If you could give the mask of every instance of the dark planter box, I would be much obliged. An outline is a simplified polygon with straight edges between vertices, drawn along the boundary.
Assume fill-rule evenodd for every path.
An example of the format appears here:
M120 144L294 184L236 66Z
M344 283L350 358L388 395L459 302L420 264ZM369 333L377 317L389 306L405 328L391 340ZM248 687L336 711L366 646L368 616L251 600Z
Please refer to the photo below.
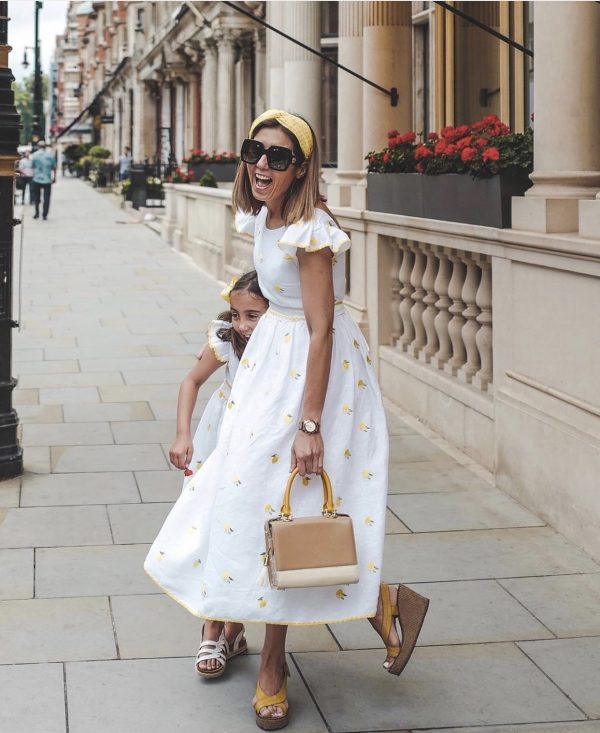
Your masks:
M238 165L237 163L229 162L224 163L204 163L188 164L188 171L193 172L193 182L199 182L203 175L209 170L213 173L218 182L233 182L234 180Z
M513 196L522 196L532 184L528 179L499 175L488 178L473 179L470 175L448 174L433 176L414 174L369 174L367 178L368 184L368 208L372 210L449 221L501 228L509 228L511 224L511 200ZM403 183L390 182L387 193L381 199L379 192L385 186L387 178L403 178ZM390 208L392 195L397 195L395 208ZM413 213L419 209L413 202L421 200L421 213ZM411 193L407 190L412 187L419 190ZM372 176L374 185L372 194Z

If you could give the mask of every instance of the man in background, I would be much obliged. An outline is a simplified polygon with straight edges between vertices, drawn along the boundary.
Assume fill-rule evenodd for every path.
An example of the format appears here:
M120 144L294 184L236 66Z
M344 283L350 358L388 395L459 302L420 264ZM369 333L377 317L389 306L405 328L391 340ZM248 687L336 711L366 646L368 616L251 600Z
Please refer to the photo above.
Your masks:
M33 203L35 207L35 212L34 219L38 219L40 202L43 192L43 220L47 219L50 204L51 186L56 180L56 162L54 156L46 147L44 139L37 142L38 148L31 158L33 173L33 177L31 185L31 191L33 195Z
M119 180L124 181L129 175L129 171L131 167L132 162L132 158L129 147L125 146L123 154L119 157L118 161L119 167Z

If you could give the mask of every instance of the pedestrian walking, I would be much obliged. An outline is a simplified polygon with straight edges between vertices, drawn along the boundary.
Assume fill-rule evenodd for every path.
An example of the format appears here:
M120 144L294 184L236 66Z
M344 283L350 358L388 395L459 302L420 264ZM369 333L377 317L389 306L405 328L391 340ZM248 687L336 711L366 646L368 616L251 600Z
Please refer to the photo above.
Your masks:
M51 192L51 187L56 179L56 161L54 155L46 147L45 140L40 140L37 144L38 148L31 158L33 173L32 184L31 188L33 195L33 202L35 209L34 219L39 219L39 210L41 199L43 193L43 209L42 211L43 219L46 220L49 212Z
M345 255L351 241L339 227L319 192L320 158L316 136L305 119L280 110L269 110L255 120L243 145L233 193L237 229L254 237L254 261L261 289L270 306L254 330L235 378L215 449L182 492L146 558L145 569L166 592L195 614L204 617L203 642L214 657L213 666L224 669L228 658L224 637L232 623L265 622L266 630L253 706L257 725L264 729L280 729L289 723L285 650L287 626L332 623L368 617L388 649L386 669L398 674L411 656L428 602L408 588L380 584L387 491L388 437L384 411L365 338L342 304L345 292ZM261 586L265 550L263 525L280 504L290 470L297 468L305 485L294 496L295 515L313 515L321 497L320 476L324 468L331 477L337 506L352 517L360 572L356 585L279 589ZM397 617L403 629L402 648L395 624Z
M20 176L18 184L18 188L22 191L22 204L25 204L25 200L27 191L29 188L29 201L32 202L32 193L30 184L31 184L33 176L33 169L30 152L26 151L19 160L18 165L18 169Z
M122 181L128 178L130 169L132 164L132 157L130 152L130 148L126 146L123 153L119 156L118 160L119 172L119 180Z

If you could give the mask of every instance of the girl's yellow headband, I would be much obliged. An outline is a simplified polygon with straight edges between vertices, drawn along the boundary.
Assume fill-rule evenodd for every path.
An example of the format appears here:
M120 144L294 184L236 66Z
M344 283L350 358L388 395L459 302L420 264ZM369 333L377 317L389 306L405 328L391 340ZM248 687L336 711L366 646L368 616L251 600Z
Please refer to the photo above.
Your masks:
M302 118L282 110L270 109L265 112L255 119L251 126L248 137L252 137L256 128L262 123L268 120L275 120L292 133L297 139L305 159L309 159L313 151L313 136L310 126Z
M222 290L220 294L223 299L229 303L230 303L230 296L233 289L235 285L239 279L239 276L233 276L229 284Z

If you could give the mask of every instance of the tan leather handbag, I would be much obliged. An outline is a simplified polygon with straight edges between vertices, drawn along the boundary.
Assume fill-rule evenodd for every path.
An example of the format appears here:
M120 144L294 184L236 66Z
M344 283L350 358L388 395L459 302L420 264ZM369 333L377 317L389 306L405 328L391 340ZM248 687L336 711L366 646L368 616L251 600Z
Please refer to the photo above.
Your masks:
M334 506L331 480L324 470L321 476L324 502L321 516L293 517L290 501L292 484L299 471L295 469L289 474L280 516L265 523L266 548L264 563L268 571L268 577L271 587L279 589L341 585L358 583L359 574L352 520L350 516L337 513Z

